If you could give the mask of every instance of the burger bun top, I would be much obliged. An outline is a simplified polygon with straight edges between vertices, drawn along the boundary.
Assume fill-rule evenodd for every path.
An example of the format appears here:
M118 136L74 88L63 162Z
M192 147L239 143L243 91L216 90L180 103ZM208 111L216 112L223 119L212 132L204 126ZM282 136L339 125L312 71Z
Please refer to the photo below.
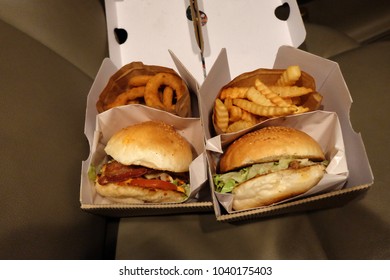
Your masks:
M124 165L139 165L158 170L177 172L188 172L189 166L193 159L191 147L187 140L182 136L170 125L160 122L148 121L125 127L112 136L105 147L105 152L117 161Z
M276 161L282 158L307 158L316 161L321 161L325 159L324 154L319 144L310 136L304 132L293 128L278 126L270 126L249 133L239 138L230 145L220 160L220 172L224 173L230 171L257 163L262 163Z

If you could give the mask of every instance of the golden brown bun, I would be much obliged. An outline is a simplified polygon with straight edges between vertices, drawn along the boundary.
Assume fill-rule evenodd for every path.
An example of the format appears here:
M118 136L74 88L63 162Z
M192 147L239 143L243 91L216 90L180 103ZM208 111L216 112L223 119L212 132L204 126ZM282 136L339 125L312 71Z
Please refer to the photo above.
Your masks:
M116 160L124 165L140 165L159 170L163 170L175 172L187 172L191 163L193 158L190 144L170 125L160 122L149 121L129 126L119 131L111 137L105 148L105 152Z
M178 192L170 190L154 189L150 188L146 188L135 186L125 186L123 185L119 186L114 183L111 183L103 186L96 182L96 191L102 196L114 202L128 204L145 203L175 203L184 201L187 197L185 194Z
M175 70L166 67L155 65L146 65L138 61L136 62L132 62L123 66L114 73L110 78L102 92L100 93L99 98L96 104L96 108L99 113L110 109L111 105L119 95L137 86L133 86L129 84L130 79L137 76L152 76L161 73L168 73L180 78L182 80L182 84L183 97L178 100L174 109L168 111L182 117L189 117L191 114L191 105L190 94L187 86ZM142 101L140 104L144 104Z
M300 194L304 193L316 185L324 175L325 167L320 164L314 165L298 169L288 169L256 177L241 184L233 189L233 210L243 210L258 207L266 206Z
M270 162L279 160L281 158L308 158L314 160L325 160L324 154L319 144L309 135L301 131L292 128L277 126L270 126L247 134L234 141L228 148L222 157L220 163L220 172L223 173L256 163Z

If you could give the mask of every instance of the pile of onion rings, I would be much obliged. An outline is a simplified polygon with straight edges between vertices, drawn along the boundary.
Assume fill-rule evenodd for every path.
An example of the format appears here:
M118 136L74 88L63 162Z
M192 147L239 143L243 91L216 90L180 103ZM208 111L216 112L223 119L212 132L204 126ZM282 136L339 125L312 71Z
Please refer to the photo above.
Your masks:
M142 104L151 107L169 112L184 117L189 117L191 112L190 96L188 87L181 77L173 70L165 67L145 65L140 62L132 62L119 69L109 80L106 86L100 95L96 105L97 110L100 113L115 107L131 104Z

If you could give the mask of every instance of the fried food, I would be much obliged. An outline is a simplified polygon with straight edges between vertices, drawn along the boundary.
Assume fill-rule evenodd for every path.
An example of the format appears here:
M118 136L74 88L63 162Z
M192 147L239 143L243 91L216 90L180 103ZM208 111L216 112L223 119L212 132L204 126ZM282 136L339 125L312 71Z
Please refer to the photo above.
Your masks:
M265 84L258 79L256 79L255 84L256 89L260 92L268 99L274 104L278 106L288 106L288 103L275 93L270 90Z
M145 65L140 62L133 62L124 66L111 76L106 86L101 93L96 104L96 110L100 113L115 107L131 104L140 104L145 105L166 111L182 117L189 117L191 114L191 104L189 90L183 79L172 69L160 66L150 65Z
M313 89L304 87L292 86L270 86L269 88L270 90L278 95L283 98L294 97L296 97L304 95L314 91Z
M174 108L173 100L174 96L174 91L170 86L169 88L168 86L164 88L162 97L162 101L165 108L169 108L169 110L173 110Z
M154 76L152 75L136 75L138 76L134 76L129 79L129 86L134 87L145 86L149 80Z
M231 98L227 98L224 100L224 105L229 109L232 105L233 107L232 99Z
M233 104L251 113L256 115L268 117L272 117L283 116L291 114L297 111L296 107L294 106L265 106L259 105L253 102L243 99L233 99Z
M315 91L316 86L313 77L301 70L299 66L290 66L285 69L260 69L240 75L234 79L220 90L213 109L213 114L214 126L217 134L234 132L248 128L269 118L298 114L319 109L322 101L322 95Z
M242 110L241 120L247 121L251 123L255 124L261 121L266 119L266 117L259 116L244 110Z
M168 111L172 111L172 107L176 103L173 99L179 100L185 95L188 90L185 84L182 79L178 76L172 74L166 73L158 73L149 80L146 85L145 89L145 93L144 97L146 105L152 107ZM159 89L164 86L172 88L175 93L175 99L173 93L169 101L167 96L165 99L165 103L169 106L165 106L159 95ZM171 94L166 94L166 96L171 95Z
M214 121L220 129L224 132L227 130L229 123L229 115L227 107L224 104L218 97L215 101L214 110L215 114L214 115Z
M291 86L295 84L299 79L301 76L301 71L299 66L293 65L295 66L289 66L282 74L278 80L275 84L275 85L280 86Z
M249 88L243 87L234 87L232 88L227 88L222 90L220 98L223 100L223 99L228 98L232 99L235 98L246 98L246 95Z
M243 112L242 112L243 110L239 107L233 105L229 107L228 106L229 117L229 121L231 122L235 122L239 120L241 120Z
M229 125L226 132L228 133L237 131L245 129L252 127L256 123L244 120L238 120Z
M130 104L134 104L134 103L138 104L140 102L134 102L138 99L144 97L145 87L143 86L139 86L141 87L135 87L128 90L124 92L117 96L117 98L111 103L106 106L107 109L110 109L114 107Z
M274 103L263 94L255 88L254 87L250 87L247 93L247 99L259 105L266 106L274 106Z

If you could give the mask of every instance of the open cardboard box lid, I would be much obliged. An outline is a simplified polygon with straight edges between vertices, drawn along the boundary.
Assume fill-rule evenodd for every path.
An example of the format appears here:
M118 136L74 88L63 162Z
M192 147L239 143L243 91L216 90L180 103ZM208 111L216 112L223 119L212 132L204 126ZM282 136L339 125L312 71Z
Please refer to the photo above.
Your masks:
M213 195L215 213L218 221L230 221L250 219L287 213L339 206L349 201L369 189L374 179L361 135L353 130L350 120L349 114L352 103L352 99L339 67L337 63L289 46L281 46L277 53L273 68L278 69L286 68L291 65L299 65L302 70L312 75L316 82L317 91L323 95L322 110L336 113L339 120L345 145L345 152L349 173L347 181L342 189L324 193L276 205L232 213L225 213ZM206 140L206 149L211 152L223 148L216 142L212 142L215 138L213 132L213 126L211 118L213 104L220 88L229 82L233 78L229 74L228 50L222 50L207 78L200 89L200 104L201 118L205 128ZM211 192L215 191L213 183L210 179ZM213 176L213 168L209 169L209 177ZM262 68L261 64L256 68Z
M274 61L278 48L282 45L298 46L304 41L306 34L299 8L295 0L269 0L265 1L251 0L240 1L232 0L214 0L210 1L198 0L199 10L207 16L207 23L202 27L204 43L204 54L207 70L211 68L219 54L220 50L226 47L229 51L229 63L232 76L257 68L259 65L271 67ZM197 44L194 32L193 23L188 17L190 0L165 0L161 1L149 0L106 0L107 27L110 59L119 67L133 61L141 61L145 64L160 65L172 68L176 67L169 54L168 49L173 52L193 75L200 85L204 79L199 47Z

